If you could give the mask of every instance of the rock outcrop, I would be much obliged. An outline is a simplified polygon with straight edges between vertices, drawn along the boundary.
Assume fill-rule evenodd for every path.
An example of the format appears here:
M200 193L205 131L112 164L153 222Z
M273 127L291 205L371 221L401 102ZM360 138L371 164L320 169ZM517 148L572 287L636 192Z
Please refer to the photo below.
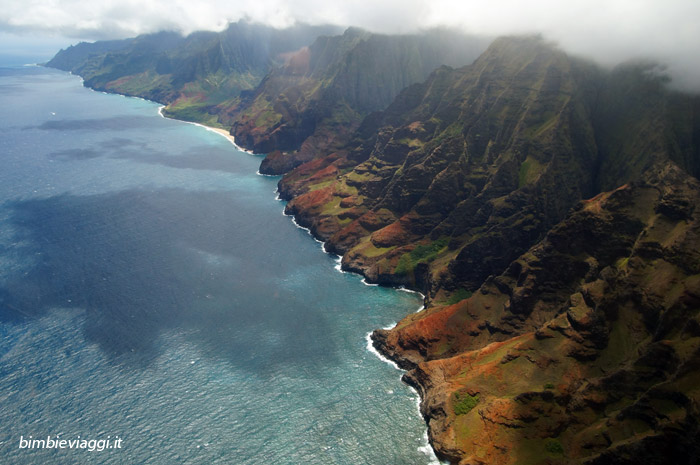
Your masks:
M453 305L437 305L404 319L392 331L378 330L372 336L378 348L409 370L405 379L420 389L423 399L421 410L428 422L432 441L440 455L459 464L580 463L696 463L699 457L700 391L696 390L700 345L700 219L695 207L700 205L700 183L672 164L658 167L644 179L580 203L568 217L549 232L543 240L513 262L502 274L487 280L471 297ZM477 400L468 412L458 410L466 395Z

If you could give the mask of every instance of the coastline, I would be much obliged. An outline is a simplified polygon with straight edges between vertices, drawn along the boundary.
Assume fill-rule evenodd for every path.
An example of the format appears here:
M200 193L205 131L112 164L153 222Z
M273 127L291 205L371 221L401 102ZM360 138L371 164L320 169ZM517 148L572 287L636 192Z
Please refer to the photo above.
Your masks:
M425 422L424 437L425 445L418 449L425 454L429 465L446 465L450 463L440 458L430 438L427 418L421 413L421 406L424 400L420 390L410 383L406 382L405 372L409 371L402 368L392 359L388 353L384 353L376 344L371 335L377 330L371 330L365 336L366 344L366 350L374 355L381 361L399 370L402 374L399 380L414 390L418 416ZM326 250L324 241L317 236L312 228L304 227L298 223L294 214L288 214L283 210L282 214L291 218L294 225L300 229L307 231L313 240L320 244L323 252L329 255L334 255L339 257L338 263L333 267L340 272L356 274L362 277L361 282L367 286L387 286L399 291L419 294L424 300L425 296L420 291L408 288L403 285L394 285L383 283L371 283L367 281L367 276L360 271L350 270L343 270L339 264L343 257ZM208 126L204 124L170 117L163 114L163 110L166 106L161 103L136 96L115 93L113 94L128 97L137 98L158 104L158 115L165 118L198 126L224 137L239 151L255 156L262 155L243 148L236 144L234 136L224 129ZM83 86L94 91L108 94L108 92L100 91L85 85L85 80L78 75ZM412 313L418 313L426 308L424 303ZM275 176L262 174L258 170L256 174L262 176ZM383 329L393 328L397 322ZM283 201L277 193L277 200Z
M428 465L450 465L451 462L440 457L431 440L429 430L428 417L423 414L421 407L424 400L422 387L410 382L406 375L409 370L401 367L398 361L393 358L390 353L383 351L381 346L376 343L372 336L377 329L368 331L365 336L366 345L365 349L382 362L390 366L401 373L399 380L413 391L418 415L425 423L423 439L425 445L418 449L429 459ZM419 313L426 309L425 302L425 295L421 292L402 285L394 285L368 282L367 277L361 271L343 270L341 264L343 256L328 251L325 246L326 242L317 236L312 228L303 226L298 223L294 214L288 214L284 209L281 214L291 218L293 224L298 228L308 233L311 238L321 246L321 250L326 254L337 257L334 269L339 272L353 274L361 277L362 284L369 286L384 286L389 287L397 291L418 294L424 302L413 313ZM398 322L394 322L380 329L390 330L397 326ZM277 195L276 200L285 201Z
M245 153L252 155L260 155L241 147L235 142L234 136L224 129L205 125L201 123L173 118L170 117L163 114L163 110L166 106L161 104L158 109L158 113L161 117L190 124L204 128L208 131L216 133L224 137L238 150Z
M370 330L365 336L366 350L378 359L401 373L399 380L406 385L414 392L418 416L426 423L423 438L425 445L419 448L419 451L425 454L429 465L446 465L450 463L440 459L430 439L427 418L421 413L421 406L423 399L421 392L416 386L406 381L405 374L409 371L401 368L397 362L390 358L389 354L382 352L371 337L375 330ZM321 246L322 253L338 257L334 269L341 273L355 274L362 277L361 282L367 286L380 286L380 283L369 283L366 276L362 273L348 270L343 270L341 266L342 257L326 250L325 241L316 236L311 228L304 227L297 222L295 215L286 213L283 208L282 214L290 218L296 227L307 232L311 238ZM251 155L258 155L253 152L242 148L236 144L234 136L224 129L211 127L204 124L168 118L196 125L225 137L238 150ZM412 313L419 313L425 309L425 295L419 291L402 286L388 285L398 291L418 294L424 302ZM389 330L396 326L399 322L395 322L381 329ZM162 117L167 118L162 112L163 106L157 110ZM256 174L264 176L271 176L262 174L258 170ZM283 201L277 194L276 200Z
M428 309L400 317L400 322L365 334L366 350L401 371L427 427L425 446L448 463L562 463L566 460L601 463L637 456L686 462L700 420L692 387L693 352L689 347L696 328L675 326L697 309L698 275L693 211L700 202L699 187L663 171L683 159L682 169L693 177L692 113L684 112L695 105L647 86L643 70L629 68L630 75L594 67L549 49L533 61L528 53L512 54L494 45L465 73L427 80L419 101L437 105L458 95L493 102L493 87L467 86L492 70L491 80L507 88L496 101L516 102L492 121L503 130L491 131L494 141L508 139L503 157L494 165L487 146L482 170L473 169L469 152L481 154L482 109L474 117L461 102L445 112L426 114L407 91L380 119L369 119L356 143L342 145L351 155L337 155L312 143L307 153L321 160L264 184L282 201L294 225L306 231L330 257L337 272L356 274L366 286L420 289ZM273 154L260 166L264 154L287 141L287 133L273 135L265 121L249 118L246 127L236 126L238 140L266 151L256 154L240 147L214 113L175 111L168 105L157 110L161 117L194 124L223 136L238 150L257 156L245 172L274 163L277 171L300 159ZM517 74L509 75L524 58L532 69L534 106L518 109L522 94ZM443 133L403 139L405 133L418 135L427 116L434 116ZM348 337L387 323L381 303L375 320L361 323ZM600 105L601 97L624 89L631 97ZM412 415L388 425L385 434L413 424ZM199 132L209 150L229 147ZM341 140L335 129L321 133L325 143ZM450 81L459 83L435 94L433 84ZM639 126L649 130L637 141L626 142ZM522 146L542 150L523 161ZM255 134L271 140L269 145L243 139ZM374 405L365 411L376 421L384 416ZM375 360L359 347L368 370ZM436 180L426 195L419 181ZM464 125L463 134L453 133L448 124ZM359 154L377 157L358 166ZM547 78L558 74L565 77L555 86ZM426 200L412 208L413 194ZM559 98L575 88L571 102ZM549 124L537 127L538 112ZM620 122L619 127L607 127L610 118ZM305 414L318 410L311 403ZM229 161L240 156L229 151ZM400 314L413 304L397 308ZM509 125L519 117L522 125ZM641 80L627 79L640 73Z

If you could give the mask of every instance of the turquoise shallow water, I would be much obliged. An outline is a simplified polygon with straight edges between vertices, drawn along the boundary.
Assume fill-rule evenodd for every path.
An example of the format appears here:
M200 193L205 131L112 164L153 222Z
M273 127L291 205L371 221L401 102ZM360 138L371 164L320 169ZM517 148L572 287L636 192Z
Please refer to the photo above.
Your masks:
M54 463L145 464L427 464L434 460L425 446L425 426L417 412L415 394L399 381L400 373L367 350L367 332L391 323L421 305L416 294L363 285L357 276L336 272L334 259L282 213L283 205L274 198L276 179L255 175L260 159L237 151L226 139L200 127L159 117L155 103L90 91L75 76L37 67L0 69L0 413L0 462L18 464ZM97 439L121 437L123 448L103 451L19 449L19 439L27 436Z

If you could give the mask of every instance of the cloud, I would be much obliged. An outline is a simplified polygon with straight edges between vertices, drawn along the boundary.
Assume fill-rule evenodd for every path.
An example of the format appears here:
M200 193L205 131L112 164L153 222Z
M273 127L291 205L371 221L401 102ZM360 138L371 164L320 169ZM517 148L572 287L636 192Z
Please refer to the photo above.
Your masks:
M187 33L197 30L222 30L228 22L245 18L279 27L301 22L316 24L325 23L360 26L378 32L401 33L441 25L460 27L470 32L493 35L538 32L557 42L567 51L592 57L605 64L612 64L631 58L650 58L668 63L671 71L678 79L700 84L700 25L700 3L696 0L533 0L358 0L353 2L320 0L199 0L106 0L94 2L79 0L5 0L0 16L0 31L52 34L79 39L97 39L120 38L164 29L177 30Z

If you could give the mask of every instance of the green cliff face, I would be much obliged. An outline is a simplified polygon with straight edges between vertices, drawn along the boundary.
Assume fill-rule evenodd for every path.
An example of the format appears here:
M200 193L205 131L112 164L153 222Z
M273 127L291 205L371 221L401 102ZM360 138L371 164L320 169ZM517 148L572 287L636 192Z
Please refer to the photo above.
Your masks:
M185 37L173 32L143 35L132 39L110 42L82 43L60 52L46 65L82 75L86 85L99 90L146 98L168 105L163 112L168 116L222 127L227 122L219 116L219 104L237 102L242 91L254 89L272 68L283 61L282 55L309 44L319 35L336 32L337 28L329 26L297 26L282 30L241 21L231 24L223 33L197 32Z
M342 36L320 37L309 47L288 56L286 65L269 74L250 98L234 109L232 132L241 145L256 152L270 153L261 166L261 172L269 174L281 174L322 154L337 150L359 125L363 117L373 111L385 108L402 89L427 77L432 70L443 64L463 65L473 61L483 48L484 42L458 33L443 31L435 31L409 36L389 36L373 34L351 27Z
M592 120L593 81L601 74L594 66L574 60L537 39L499 39L472 65L458 69L443 67L434 72L426 82L406 88L386 110L367 118L342 153L323 162L338 191L336 198L349 194L341 211L326 210L331 217L341 213L354 221L322 230L332 249L345 254L344 265L364 272L373 279L404 283L425 288L433 298L445 290L476 289L486 277L499 272L556 224L579 199L595 194L595 173L599 160ZM316 196L317 187L328 188L318 175L303 180L304 165L281 181L282 195L296 196L287 207L292 212L308 218L315 229L326 217L308 210L306 200ZM433 251L425 256L419 251L426 246Z

